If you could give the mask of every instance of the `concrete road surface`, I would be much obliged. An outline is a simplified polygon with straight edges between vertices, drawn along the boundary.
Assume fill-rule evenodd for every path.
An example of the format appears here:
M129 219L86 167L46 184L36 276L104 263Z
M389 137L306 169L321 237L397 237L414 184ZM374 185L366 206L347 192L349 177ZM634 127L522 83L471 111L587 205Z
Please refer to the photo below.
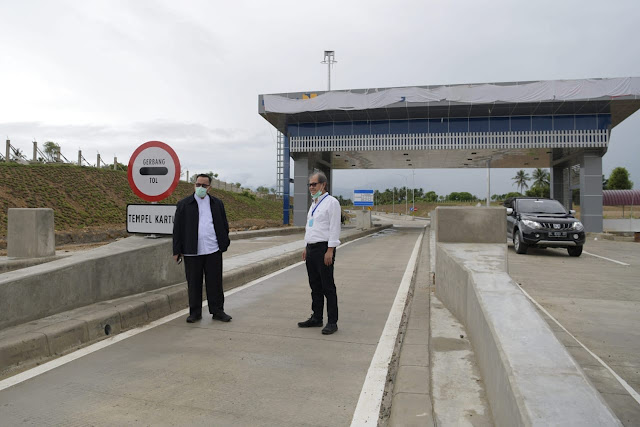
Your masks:
M349 426L370 364L413 247L422 229L391 229L337 249L336 274L339 303L339 332L330 336L321 335L320 328L300 329L296 324L310 315L310 292L304 265L299 265L228 296L225 309L234 319L229 323L214 321L207 317L192 326L182 316L78 359L0 392L0 425L212 425Z

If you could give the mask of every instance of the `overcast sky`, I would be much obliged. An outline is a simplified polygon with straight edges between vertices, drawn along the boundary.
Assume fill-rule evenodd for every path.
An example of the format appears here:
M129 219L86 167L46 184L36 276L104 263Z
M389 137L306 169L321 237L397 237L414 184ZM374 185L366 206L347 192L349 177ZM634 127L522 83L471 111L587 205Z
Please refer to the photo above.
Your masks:
M60 143L64 157L76 161L78 148L92 164L98 151L109 164L115 155L125 165L136 147L149 140L160 140L172 146L189 173L213 170L225 180L251 186L275 186L276 132L258 113L258 94L326 89L326 66L320 64L324 50L335 50L337 62L332 73L332 89L510 81L640 76L639 1L477 1L257 1L22 1L0 0L0 133L30 157L33 138L41 144L49 140ZM612 132L609 150L603 161L606 176L616 166L627 167L635 184L640 185L640 113L636 113ZM415 185L442 194L466 190L482 197L486 194L486 170L416 170ZM335 187L346 196L356 187L386 188L412 182L410 172L392 171L341 171L334 173ZM511 181L514 170L492 170L492 194L516 191Z

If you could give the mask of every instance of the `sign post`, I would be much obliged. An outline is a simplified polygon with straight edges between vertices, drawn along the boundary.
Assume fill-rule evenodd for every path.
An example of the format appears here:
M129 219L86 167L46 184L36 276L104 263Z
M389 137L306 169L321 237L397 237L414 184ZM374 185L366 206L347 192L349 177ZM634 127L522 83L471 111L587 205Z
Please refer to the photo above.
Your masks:
M180 162L174 150L168 145L159 141L150 141L143 144L136 149L130 159L128 166L128 178L130 186L135 194L142 199L151 202L151 205L127 205L127 232L146 233L172 234L173 219L175 211L175 205L157 205L157 202L166 198L171 195L178 183L180 175Z

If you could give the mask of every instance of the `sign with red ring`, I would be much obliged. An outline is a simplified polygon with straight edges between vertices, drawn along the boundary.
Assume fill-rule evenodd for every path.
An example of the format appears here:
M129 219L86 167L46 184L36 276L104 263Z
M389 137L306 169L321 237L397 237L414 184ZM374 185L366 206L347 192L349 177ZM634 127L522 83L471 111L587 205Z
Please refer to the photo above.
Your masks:
M179 181L180 173L180 163L178 157L173 149L168 145L159 141L150 141L143 144L136 149L130 159L128 166L128 178L130 186L134 193L142 199L151 202L156 202L169 197L176 187Z

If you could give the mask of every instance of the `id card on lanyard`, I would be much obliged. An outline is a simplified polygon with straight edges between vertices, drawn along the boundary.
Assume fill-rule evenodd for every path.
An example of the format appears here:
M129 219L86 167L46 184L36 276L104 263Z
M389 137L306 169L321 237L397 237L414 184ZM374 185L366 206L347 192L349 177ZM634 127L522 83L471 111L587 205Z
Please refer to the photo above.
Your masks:
M327 195L320 200L312 211L311 217L308 222L308 226L311 227L313 227L314 220L313 216L316 210L319 206L325 199L326 199Z

